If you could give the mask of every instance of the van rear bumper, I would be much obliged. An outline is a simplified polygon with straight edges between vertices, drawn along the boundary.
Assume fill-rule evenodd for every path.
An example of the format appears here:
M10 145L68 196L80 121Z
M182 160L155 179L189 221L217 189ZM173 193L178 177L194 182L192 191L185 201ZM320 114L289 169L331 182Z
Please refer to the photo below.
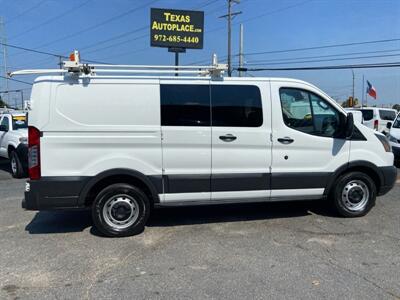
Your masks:
M27 210L44 210L63 209L80 208L78 201L81 191L90 178L91 177L66 177L43 177L38 180L30 180L26 181L25 196L22 202L22 207Z
M381 196L385 194L390 191L393 187L397 179L397 168L394 166L389 166L385 167L379 167L379 170L381 173L382 178L381 183L382 183L378 191L378 196Z

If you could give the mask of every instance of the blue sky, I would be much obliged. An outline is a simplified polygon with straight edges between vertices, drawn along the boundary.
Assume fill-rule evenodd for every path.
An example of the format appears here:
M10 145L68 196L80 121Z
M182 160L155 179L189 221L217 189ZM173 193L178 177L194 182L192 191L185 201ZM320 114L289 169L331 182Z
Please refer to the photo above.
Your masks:
M130 64L174 64L174 56L163 48L151 48L149 39L150 7L185 9L199 9L205 11L205 31L204 50L188 50L186 54L181 55L181 63L186 64L211 58L211 53L216 53L223 58L226 54L226 21L217 17L226 13L226 0L112 0L0 0L0 15L5 23L5 31L9 44L65 55L74 49L80 49L82 58L113 63ZM233 10L244 12L234 19L232 42L234 55L238 52L239 23L244 23L245 53L280 50L357 42L400 38L400 0L242 0ZM268 60L272 67L291 67L368 63L381 62L400 62L400 41L392 42L271 54L244 56L247 63L262 60ZM352 75L351 70L325 70L321 71L275 71L250 73L254 76L273 76L298 78L311 82L326 91L333 97L343 99L351 94ZM369 103L379 104L400 103L400 67L389 69L371 69L355 70L356 96L361 98L363 74L376 88L378 93L378 101ZM23 68L57 68L57 58L8 48L8 65L11 70ZM352 59L332 61L300 63L298 61L313 60L306 57L368 52L368 54L338 56L333 58L351 57ZM27 86L17 83L10 83L10 88L22 88ZM382 56L365 59L354 59L354 56ZM286 64L276 65L276 63L287 59ZM33 78L17 78L29 81ZM5 81L0 81L3 90ZM0 66L4 63L1 57ZM25 97L29 97L28 89Z

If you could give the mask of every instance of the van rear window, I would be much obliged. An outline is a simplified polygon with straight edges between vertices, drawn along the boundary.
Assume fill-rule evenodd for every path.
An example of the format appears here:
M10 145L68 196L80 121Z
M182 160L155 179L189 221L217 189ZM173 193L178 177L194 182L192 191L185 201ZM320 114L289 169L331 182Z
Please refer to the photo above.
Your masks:
M368 121L373 119L373 110L367 109L362 109L361 112L362 112L364 121Z
M384 120L393 121L396 117L396 113L394 111L388 110L379 110L379 114L381 119Z

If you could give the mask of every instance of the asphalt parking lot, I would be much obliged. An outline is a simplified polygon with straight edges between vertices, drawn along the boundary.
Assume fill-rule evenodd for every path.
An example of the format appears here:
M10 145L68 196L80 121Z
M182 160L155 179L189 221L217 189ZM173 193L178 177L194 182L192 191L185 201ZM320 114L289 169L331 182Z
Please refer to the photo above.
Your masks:
M0 299L65 299L128 298L133 299L156 298L214 298L237 299L282 298L309 298L400 299L400 181L387 196L378 198L377 205L366 217L355 219L345 219L334 216L322 203L310 202L218 206L214 207L171 208L156 211L143 234L134 237L115 239L101 237L92 227L89 213L84 211L68 212L29 212L21 209L20 203L23 196L24 180L11 179L5 160L0 163Z

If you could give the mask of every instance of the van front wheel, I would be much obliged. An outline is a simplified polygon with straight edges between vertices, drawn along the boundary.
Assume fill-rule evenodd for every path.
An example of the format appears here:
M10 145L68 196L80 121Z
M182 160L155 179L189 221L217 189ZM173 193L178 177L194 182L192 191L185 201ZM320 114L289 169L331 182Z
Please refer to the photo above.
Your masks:
M23 167L17 153L13 150L10 154L10 163L12 175L15 178L21 178L24 176L24 172Z
M109 186L103 189L97 196L92 207L92 215L93 221L97 229L106 236L114 237L129 236L141 233L144 229L145 224L149 216L150 210L150 205L148 197L138 188L129 184L123 183L117 183Z
M334 207L341 216L348 217L359 217L367 214L375 204L376 196L376 185L370 177L364 173L360 172L350 172L339 177L336 183L332 194Z

